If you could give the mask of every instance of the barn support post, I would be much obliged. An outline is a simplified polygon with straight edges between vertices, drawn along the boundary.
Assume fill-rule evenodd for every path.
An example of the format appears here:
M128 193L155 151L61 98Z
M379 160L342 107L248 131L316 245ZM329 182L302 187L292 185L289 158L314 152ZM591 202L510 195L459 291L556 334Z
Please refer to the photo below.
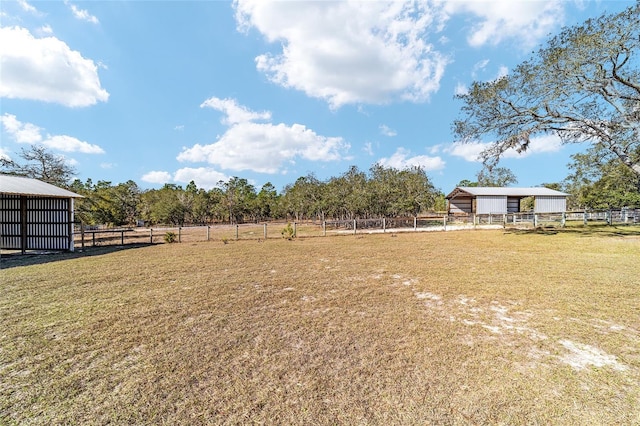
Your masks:
M83 252L85 248L85 226L84 222L81 222L80 226L81 240L81 248Z
M20 221L21 239L21 243L20 243L22 254L26 254L27 244L27 200L25 196L20 196Z
M69 197L68 210L68 217L69 221L68 228L68 250L73 253L74 249L74 199Z

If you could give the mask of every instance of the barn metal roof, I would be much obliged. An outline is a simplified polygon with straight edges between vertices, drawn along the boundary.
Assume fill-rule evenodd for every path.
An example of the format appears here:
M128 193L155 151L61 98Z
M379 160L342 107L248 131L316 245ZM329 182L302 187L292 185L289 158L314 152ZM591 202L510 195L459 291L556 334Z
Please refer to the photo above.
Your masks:
M450 194L446 196L447 199L454 198L458 196L509 196L518 197L541 196L554 196L559 197L568 196L569 194L543 187L525 187L521 188L511 187L456 187Z
M47 183L36 179L0 174L0 193L5 194L18 195L39 196L68 198L84 198L80 195L72 192Z

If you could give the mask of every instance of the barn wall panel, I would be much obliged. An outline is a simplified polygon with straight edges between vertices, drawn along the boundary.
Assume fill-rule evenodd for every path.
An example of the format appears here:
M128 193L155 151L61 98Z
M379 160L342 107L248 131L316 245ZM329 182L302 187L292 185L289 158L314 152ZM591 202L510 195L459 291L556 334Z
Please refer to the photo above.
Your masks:
M453 214L460 213L472 213L472 197L459 197L449 200L449 213Z
M537 213L551 213L566 212L566 197L541 196L535 197L534 210Z
M502 213L507 213L507 196L477 196L476 199L477 204L476 207L476 214Z

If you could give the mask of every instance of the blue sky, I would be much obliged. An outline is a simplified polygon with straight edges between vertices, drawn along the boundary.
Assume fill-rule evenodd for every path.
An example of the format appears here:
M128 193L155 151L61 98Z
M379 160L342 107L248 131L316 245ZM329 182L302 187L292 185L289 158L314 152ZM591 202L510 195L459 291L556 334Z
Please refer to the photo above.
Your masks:
M450 128L462 105L453 98L475 81L489 81L507 73L562 27L633 5L630 1L545 0L361 2L240 0L234 1L1 1L0 6L0 82L1 156L19 160L19 152L31 144L43 144L75 167L78 179L119 183L132 179L145 189L172 183L184 186L191 180L208 189L235 175L247 179L258 188L270 181L280 191L299 177L313 172L321 180L342 174L353 164L365 171L376 163L399 168L422 165L437 188L447 193L462 179L474 180L482 165L476 158L489 139L466 145L456 144ZM521 187L564 180L571 154L586 149L586 145L561 145L553 136L534 139L527 155L509 153L500 163L514 172Z

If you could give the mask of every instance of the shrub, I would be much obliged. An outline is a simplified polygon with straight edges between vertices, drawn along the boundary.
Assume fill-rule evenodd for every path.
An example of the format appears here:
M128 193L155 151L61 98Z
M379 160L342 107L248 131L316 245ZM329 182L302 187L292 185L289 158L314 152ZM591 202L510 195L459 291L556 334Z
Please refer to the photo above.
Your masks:
M294 228L292 227L291 223L287 223L287 225L281 232L282 237L288 239L286 240L291 240L296 237Z
M173 243L177 241L177 234L173 232L169 231L170 232L166 232L164 236L164 241L167 243Z

